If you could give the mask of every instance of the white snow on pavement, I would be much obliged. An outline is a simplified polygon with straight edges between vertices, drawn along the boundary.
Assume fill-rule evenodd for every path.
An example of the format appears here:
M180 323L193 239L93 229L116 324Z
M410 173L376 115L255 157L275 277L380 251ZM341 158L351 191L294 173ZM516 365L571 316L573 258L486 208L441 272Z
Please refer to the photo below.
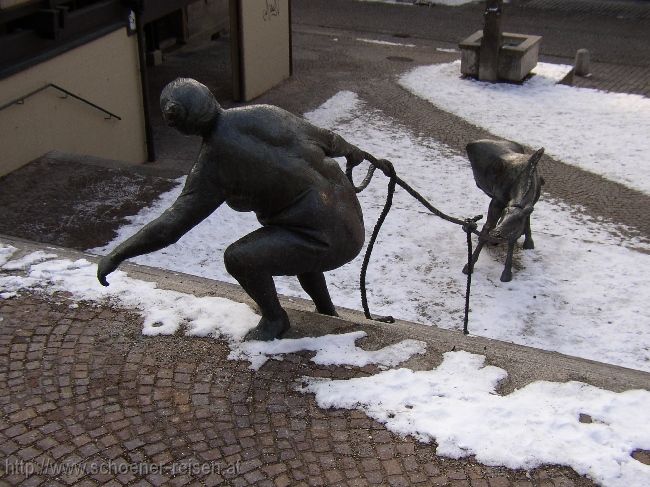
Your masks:
M373 39L361 38L357 38L356 40L361 42L374 44L391 46L410 47L415 47L415 44L399 43L379 40Z
M422 441L437 441L437 454L454 458L475 455L477 461L489 465L500 465L515 469L530 469L546 464L565 465L607 487L640 487L650 485L650 467L632 458L631 453L636 449L650 449L650 391L638 390L616 393L577 382L560 383L535 382L504 396L497 394L497 384L508 376L505 370L484 364L485 357L460 351L445 353L443 363L431 371L414 371L404 368L385 371L372 376L342 380L320 379L305 377L299 391L315 393L318 406L325 408L359 409L397 434L414 436ZM585 423L578 421L581 414L590 416L593 422Z
M650 165L647 160L650 125L650 99L639 95L615 93L555 84L570 70L570 66L539 63L533 72L537 74L522 85L503 83L492 83L460 78L460 61L452 63L418 67L400 78L399 82L410 91L433 104L491 132L496 135L525 144L533 148L545 147L546 153L561 161L581 168L650 195Z
M631 458L631 451L650 448L650 412L647 407L650 396L649 391L630 391L618 394L576 382L564 383L535 382L507 396L496 395L496 387L507 375L504 370L484 365L484 357L463 352L448 352L440 366L431 371L415 372L408 369L389 370L370 377L345 380L302 379L300 391L314 393L319 407L360 409L396 433L438 443L437 454L456 458L473 455L484 464L528 469L547 464L567 465L605 486L642 486L650 477L650 468ZM257 322L258 317L246 306L220 298L201 298L156 288L154 284L130 278L120 271L113 273L110 288L102 288L95 280L96 266L84 260L53 259L38 263L39 256L32 256L33 264L24 266L27 276L0 275L0 288L19 292L28 288L47 292L68 291L74 299L116 303L121 307L138 309L144 315L144 334L171 334L183 329L186 335L224 337L232 350L229 359L248 360L255 371L269 359L280 359L281 355L302 351L316 351L312 361L317 364L362 366L372 363L393 366L425 351L424 343L409 339L375 351L364 351L354 344L366 335L361 332L269 342L240 342L242 335ZM586 425L578 420L580 414L589 415L594 422Z
M516 250L512 283L499 282L505 256L503 247L485 249L476 267L471 297L470 333L642 370L650 371L650 302L645 298L650 288L649 255L633 249L650 250L647 240L630 237L628 228L591 218L578 209L542 196L531 219L536 250ZM461 328L464 302L465 276L460 272L466 260L465 234L457 227L432 216L403 191L398 189L393 206L376 245L366 278L372 312L452 329ZM468 160L428 137L418 137L357 99L355 94L343 91L306 116L312 122L331 129L374 155L392 160L399 174L440 209L461 217L485 213L489 200L475 185ZM260 226L252 213L236 213L225 205L172 246L156 253L136 258L135 262L235 283L223 266L222 253L230 243ZM358 276L362 255L350 263L326 274L335 305L360 309ZM180 192L180 187L162 196L152 208L145 209L119 230L117 239L98 251L103 254L167 208ZM385 200L386 179L378 173L368 189L359 195L369 236ZM306 297L295 278L276 278L277 291L289 295ZM358 181L366 170L357 169L354 174Z
M8 245L0 245L0 266L3 266L12 256L17 250L15 247Z
M131 278L121 271L110 274L110 287L102 287L96 279L97 266L84 259L73 261L57 258L56 254L36 251L19 259L7 262L1 270L24 270L26 275L0 274L0 299L10 299L25 290L38 290L51 294L61 290L72 294L72 299L118 304L121 308L138 310L143 318L143 334L149 336L182 333L187 336L222 338L227 341L232 351L230 359L249 360L253 369L257 370L270 359L279 359L281 355L303 351L316 351L313 361L318 364L327 365L335 364L355 366L374 364L393 366L408 360L412 355L425 353L425 343L414 340L405 340L378 350L367 351L355 345L356 341L366 336L361 332L265 342L242 342L246 333L257 324L260 318L249 306L219 297L198 297L170 290L158 289L155 284ZM17 249L0 244L0 255L9 254Z
M30 253L19 259L14 259L0 266L1 267L6 270L22 270L27 268L33 264L41 262L57 257L56 254L46 252L40 250Z
M51 259L46 261L25 266L26 275L0 275L0 289L12 292L34 289L49 293L60 291L71 293L74 299L101 302L114 302L125 308L138 310L144 318L143 335L169 335L181 331L190 336L201 336L222 337L231 341L241 340L248 330L256 326L259 318L247 305L216 297L197 297L173 291L158 289L154 283L131 279L122 271L117 271L109 277L110 287L102 287L96 279L97 265L83 259L73 261L66 259ZM35 256L31 260L38 260Z
M504 370L484 364L485 357L464 352L447 352L440 366L430 371L390 370L369 377L346 380L328 380L303 377L299 392L315 394L319 407L359 409L400 435L411 435L425 442L435 440L438 444L436 454L456 458L473 455L484 464L528 469L547 464L567 465L603 485L611 487L640 487L650 481L650 468L633 459L630 454L637 449L650 449L650 392L637 390L617 394L577 382L563 383L535 382L506 396L497 395L497 385L508 376ZM363 366L372 363L391 367L425 351L425 343L408 340L374 351L363 351L354 344L366 335L362 332L268 342L240 342L242 335L257 322L258 317L247 306L219 298L202 298L156 288L154 284L130 278L121 270L111 275L111 286L103 289L96 280L96 265L84 260L51 259L37 264L38 256L32 257L34 263L23 267L26 276L8 275L5 268L0 275L0 289L13 291L34 290L50 293L66 290L73 299L115 303L121 307L139 310L144 315L144 334L171 334L182 330L187 335L225 338L232 351L228 358L249 360L254 370L270 359L281 359L281 355L302 351L316 351L312 361L317 364ZM592 423L579 422L580 414L590 416ZM7 248L0 244L0 255Z
M231 352L229 358L247 360L251 362L251 368L256 370L270 358L277 358L282 355L302 351L316 351L315 356L311 359L314 363L322 365L338 365L362 367L371 364L376 364L384 366L394 366L417 354L423 354L426 350L426 343L415 340L404 340L398 343L373 351L366 351L356 346L354 342L366 336L365 332L359 331L346 334L276 340L270 343L256 342L244 342Z

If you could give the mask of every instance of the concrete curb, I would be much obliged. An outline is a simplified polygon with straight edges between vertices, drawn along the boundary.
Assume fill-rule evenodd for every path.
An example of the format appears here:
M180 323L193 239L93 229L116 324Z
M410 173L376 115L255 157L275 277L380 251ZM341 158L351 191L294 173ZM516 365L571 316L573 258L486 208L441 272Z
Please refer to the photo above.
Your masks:
M486 356L486 363L503 368L508 372L508 379L500 386L500 392L506 394L535 381L542 380L559 382L578 381L617 392L632 389L650 389L650 373L626 368L477 336L464 336L461 331L455 331L398 320L394 325L366 320L361 311L339 308L340 318L335 318L312 313L313 305L310 301L299 298L281 296L282 305L287 309L293 326L286 337L293 338L363 330L369 335L360 344L367 349L374 349L409 338L427 342L427 354L413 358L404 365L417 370L425 370L436 366L441 362L443 352L462 350ZM160 288L201 296L218 296L255 306L240 287L232 284L140 265L125 263L120 268L134 278L156 283ZM63 258L97 261L98 257L91 254L0 235L0 243L16 247L18 251L14 258L39 250L53 252Z

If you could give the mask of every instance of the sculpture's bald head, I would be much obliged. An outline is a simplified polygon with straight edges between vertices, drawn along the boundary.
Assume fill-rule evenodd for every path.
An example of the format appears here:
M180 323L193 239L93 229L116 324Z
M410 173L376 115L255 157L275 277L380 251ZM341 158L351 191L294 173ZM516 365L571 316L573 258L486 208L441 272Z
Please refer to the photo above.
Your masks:
M189 135L205 135L211 128L222 109L209 89L204 85L193 79L185 78L178 78L167 85L161 93L160 102L162 114L168 125L174 127L182 133Z

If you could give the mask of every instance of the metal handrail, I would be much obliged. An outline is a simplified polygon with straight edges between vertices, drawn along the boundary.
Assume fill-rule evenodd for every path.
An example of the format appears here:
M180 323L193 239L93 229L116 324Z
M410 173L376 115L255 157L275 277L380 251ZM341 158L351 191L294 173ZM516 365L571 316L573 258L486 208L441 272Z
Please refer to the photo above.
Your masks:
M51 87L65 94L65 99L68 96L72 97L102 112L107 115L106 120L113 118L118 120L122 120L122 118L80 96L77 95L53 83L48 83L40 88L0 106L0 111L17 104L23 104L26 99L34 95Z

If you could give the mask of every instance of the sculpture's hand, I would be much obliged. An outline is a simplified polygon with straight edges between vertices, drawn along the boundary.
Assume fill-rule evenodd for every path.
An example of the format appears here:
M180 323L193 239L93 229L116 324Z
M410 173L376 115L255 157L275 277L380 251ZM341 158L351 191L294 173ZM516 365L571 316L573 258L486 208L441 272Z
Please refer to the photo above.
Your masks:
M379 159L378 161L377 159L376 167L380 169L386 176L390 178L394 176L395 176L395 172L393 164L389 161L385 159Z
M109 255L102 258L98 264L97 277L100 283L104 286L110 285L106 279L106 276L116 270L119 265L122 262L110 253Z
M362 163L365 159L364 152L355 146L352 146L352 150L346 155L347 167L349 168L353 168L357 166Z

